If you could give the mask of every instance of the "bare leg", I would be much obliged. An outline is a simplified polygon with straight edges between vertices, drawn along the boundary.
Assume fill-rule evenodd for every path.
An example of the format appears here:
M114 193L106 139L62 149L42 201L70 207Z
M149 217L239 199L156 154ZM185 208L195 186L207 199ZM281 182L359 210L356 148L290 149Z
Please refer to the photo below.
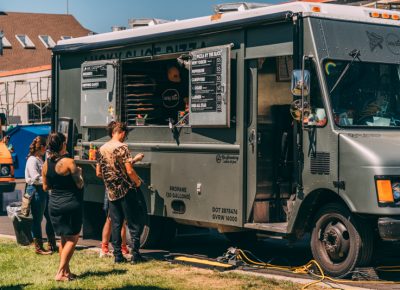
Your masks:
M111 233L111 221L110 217L107 217L105 223L103 227L102 234L102 244L108 244L110 239Z
M79 238L79 235L74 235L76 236L72 236L64 237L65 241L65 243L62 247L62 251L61 251L59 268L55 278L56 280L61 281L68 280L70 277L71 273L69 267L69 263L71 259L75 249L76 244Z
M60 246L59 249L59 254L61 258L61 256L62 250L65 245L66 241L65 237L63 236L61 236Z

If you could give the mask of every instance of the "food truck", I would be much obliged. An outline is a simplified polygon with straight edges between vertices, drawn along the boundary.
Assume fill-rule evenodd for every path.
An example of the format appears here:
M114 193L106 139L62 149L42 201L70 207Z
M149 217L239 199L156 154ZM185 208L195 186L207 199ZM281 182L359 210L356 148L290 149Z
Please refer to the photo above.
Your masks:
M101 145L109 140L105 128L112 119L126 122L131 130L126 141L133 154L143 151L145 158L134 166L144 181L142 188L147 211L145 230L141 238L144 245L165 242L174 232L174 223L217 229L231 238L252 244L255 236L283 237L295 241L310 233L310 244L313 256L329 276L344 276L357 267L370 265L376 239L395 241L400 239L400 64L400 12L339 5L294 2L228 13L220 10L209 16L60 41L53 50L52 127L68 135L69 151L83 169L85 184L85 211L84 234L102 226L99 216L104 195L103 182L95 177L94 161L88 159L88 148Z

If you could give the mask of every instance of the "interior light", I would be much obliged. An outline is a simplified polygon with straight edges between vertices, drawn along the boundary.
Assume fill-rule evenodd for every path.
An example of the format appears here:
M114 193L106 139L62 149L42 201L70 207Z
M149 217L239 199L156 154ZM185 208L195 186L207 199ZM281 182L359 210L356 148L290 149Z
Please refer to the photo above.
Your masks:
M394 201L391 182L390 180L377 180L376 183L377 185L378 199L380 203L393 203Z

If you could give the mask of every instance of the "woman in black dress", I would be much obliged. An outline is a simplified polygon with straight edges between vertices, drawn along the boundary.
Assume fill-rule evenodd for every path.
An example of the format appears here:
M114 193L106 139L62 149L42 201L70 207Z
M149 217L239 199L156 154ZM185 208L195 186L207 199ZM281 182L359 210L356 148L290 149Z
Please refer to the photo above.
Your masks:
M77 167L73 159L65 157L66 152L66 137L61 133L53 133L49 135L47 142L47 149L49 152L49 157L44 164L42 173L44 190L51 190L49 201L49 210L50 218L56 234L61 236L60 257L60 262L58 271L55 278L58 281L67 281L73 279L74 277L70 270L69 264L77 243L82 224L82 210L83 204L82 200L83 188L83 182L81 174L81 168Z

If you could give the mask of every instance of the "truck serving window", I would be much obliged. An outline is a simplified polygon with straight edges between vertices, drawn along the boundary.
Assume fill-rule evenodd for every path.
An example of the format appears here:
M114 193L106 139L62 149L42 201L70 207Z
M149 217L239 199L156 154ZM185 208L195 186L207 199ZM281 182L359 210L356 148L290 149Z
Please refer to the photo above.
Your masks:
M335 60L330 59L324 61L323 67L331 101L333 114L336 125L344 127L355 127L359 126L372 127L396 127L400 126L400 97L399 93L400 83L400 67L396 64L370 63L355 61L348 67L348 71L342 75L349 61ZM338 81L341 74L343 77Z
M157 126L183 126L188 125L202 127L229 127L230 123L230 53L231 45L210 47L192 51L188 54L176 56L166 56L156 59L123 61L121 72L122 85L121 112L121 119L132 126L146 126L150 125Z
M188 70L177 62L177 58L169 59L145 61L127 61L122 64L122 84L121 119L132 126L161 125L175 124L187 114L189 106L188 101L189 89ZM182 122L187 122L185 117Z

